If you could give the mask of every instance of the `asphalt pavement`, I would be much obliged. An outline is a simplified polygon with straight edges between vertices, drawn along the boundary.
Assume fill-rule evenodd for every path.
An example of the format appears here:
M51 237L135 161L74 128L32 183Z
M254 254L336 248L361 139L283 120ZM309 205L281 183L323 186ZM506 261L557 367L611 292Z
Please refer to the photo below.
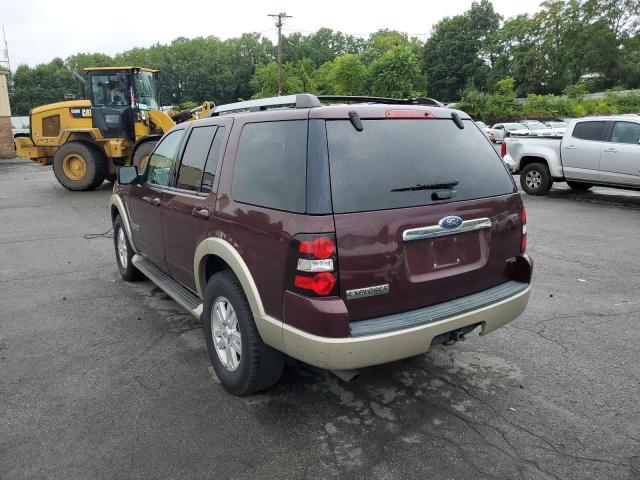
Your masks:
M532 297L525 313L511 324L484 337L474 335L451 347L436 347L427 355L364 370L357 380L347 385L327 372L291 361L280 383L264 393L240 399L225 393L210 367L200 324L148 281L130 285L121 280L115 264L108 209L111 186L106 183L95 192L69 192L58 185L51 170L24 160L0 161L0 479L87 479L92 478L333 479L639 479L640 473L640 194L601 188L577 194L561 183L546 197L524 197L528 215L529 250L535 262Z

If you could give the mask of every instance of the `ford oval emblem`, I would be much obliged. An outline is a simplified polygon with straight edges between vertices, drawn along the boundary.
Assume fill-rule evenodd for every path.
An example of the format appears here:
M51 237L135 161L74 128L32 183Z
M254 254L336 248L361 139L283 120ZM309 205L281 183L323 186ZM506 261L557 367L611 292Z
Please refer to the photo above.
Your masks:
M444 229L453 230L457 229L461 227L463 223L463 221L460 217L456 216L448 216L443 218L439 221L439 225Z

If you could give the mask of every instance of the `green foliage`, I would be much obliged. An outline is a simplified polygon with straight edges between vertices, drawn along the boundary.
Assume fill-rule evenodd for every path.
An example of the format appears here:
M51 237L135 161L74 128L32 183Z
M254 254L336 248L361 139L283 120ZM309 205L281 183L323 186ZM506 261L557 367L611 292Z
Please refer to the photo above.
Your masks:
M424 79L422 75L419 63L409 46L403 45L397 45L386 52L372 62L369 67L370 91L373 95L398 98L424 95L425 90Z
M631 97L618 98L614 92L603 99L586 99L586 92L606 90L618 85L626 89L640 88L640 0L549 0L542 2L537 14L516 16L503 21L489 0L476 0L464 14L443 19L434 26L431 37L425 42L399 31L382 29L363 39L324 27L311 34L292 33L283 37L285 93L312 92L331 94L376 95L403 97L427 94L443 101L463 100L459 103L472 113L485 119L524 115L563 115L639 111ZM160 69L159 94L164 106L212 100L219 104L246 98L276 95L277 89L276 46L258 33L245 33L239 37L223 40L216 37L178 38L170 43L131 49L113 56L97 53L77 53L63 61L59 59L34 67L21 65L11 76L13 110L17 114L27 114L30 108L64 98L65 94L79 91L71 73L89 66L138 65ZM514 97L527 97L523 104Z
M563 94L569 98L575 100L582 99L588 92L587 86L585 82L582 81L569 85L563 90Z
M51 62L31 68L25 65L21 65L17 68L12 77L14 88L12 103L15 115L27 115L32 107L63 100L65 95L78 93L79 87L61 58L54 58Z

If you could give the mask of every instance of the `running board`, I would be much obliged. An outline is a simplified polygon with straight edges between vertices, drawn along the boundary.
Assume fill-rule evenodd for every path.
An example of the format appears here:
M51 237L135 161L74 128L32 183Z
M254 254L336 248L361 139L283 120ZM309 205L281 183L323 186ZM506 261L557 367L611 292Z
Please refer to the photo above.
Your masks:
M202 314L203 306L201 300L193 293L181 285L164 272L157 267L141 254L135 254L132 259L133 265L170 297L188 311L199 320Z

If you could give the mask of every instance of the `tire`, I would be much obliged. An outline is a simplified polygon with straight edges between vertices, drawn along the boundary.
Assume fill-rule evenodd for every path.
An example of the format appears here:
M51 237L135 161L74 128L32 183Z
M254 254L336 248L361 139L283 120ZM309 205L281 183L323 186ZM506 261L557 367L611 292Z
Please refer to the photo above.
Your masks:
M522 189L529 195L537 195L539 196L546 195L551 188L553 181L547 166L541 163L530 163L521 171L520 180Z
M128 282L132 282L140 280L144 278L143 274L133 266L132 260L134 253L130 243L121 217L118 215L114 220L113 224L115 253L118 269L123 279Z
M77 191L92 190L102 184L108 172L107 161L103 153L94 145L79 141L73 141L62 145L54 155L53 164L53 170L56 177L61 185L70 190Z
M132 164L138 168L138 173L142 173L146 167L149 157L157 142L153 141L149 141L142 144L138 147L134 153Z
M238 279L231 271L223 271L212 276L209 280L205 289L202 319L208 353L214 369L224 388L235 396L249 395L274 385L281 377L284 364L284 354L263 343L254 321L248 302ZM214 308L221 306L223 311L229 312L229 304L235 314L235 322L230 314L225 325L221 320L225 318L214 313ZM218 339L218 350L214 342L214 330Z
M113 184L117 179L117 174L108 173L105 178L106 181Z
M590 189L593 185L591 184L578 182L570 181L565 182L568 184L571 189L578 191L586 191Z

